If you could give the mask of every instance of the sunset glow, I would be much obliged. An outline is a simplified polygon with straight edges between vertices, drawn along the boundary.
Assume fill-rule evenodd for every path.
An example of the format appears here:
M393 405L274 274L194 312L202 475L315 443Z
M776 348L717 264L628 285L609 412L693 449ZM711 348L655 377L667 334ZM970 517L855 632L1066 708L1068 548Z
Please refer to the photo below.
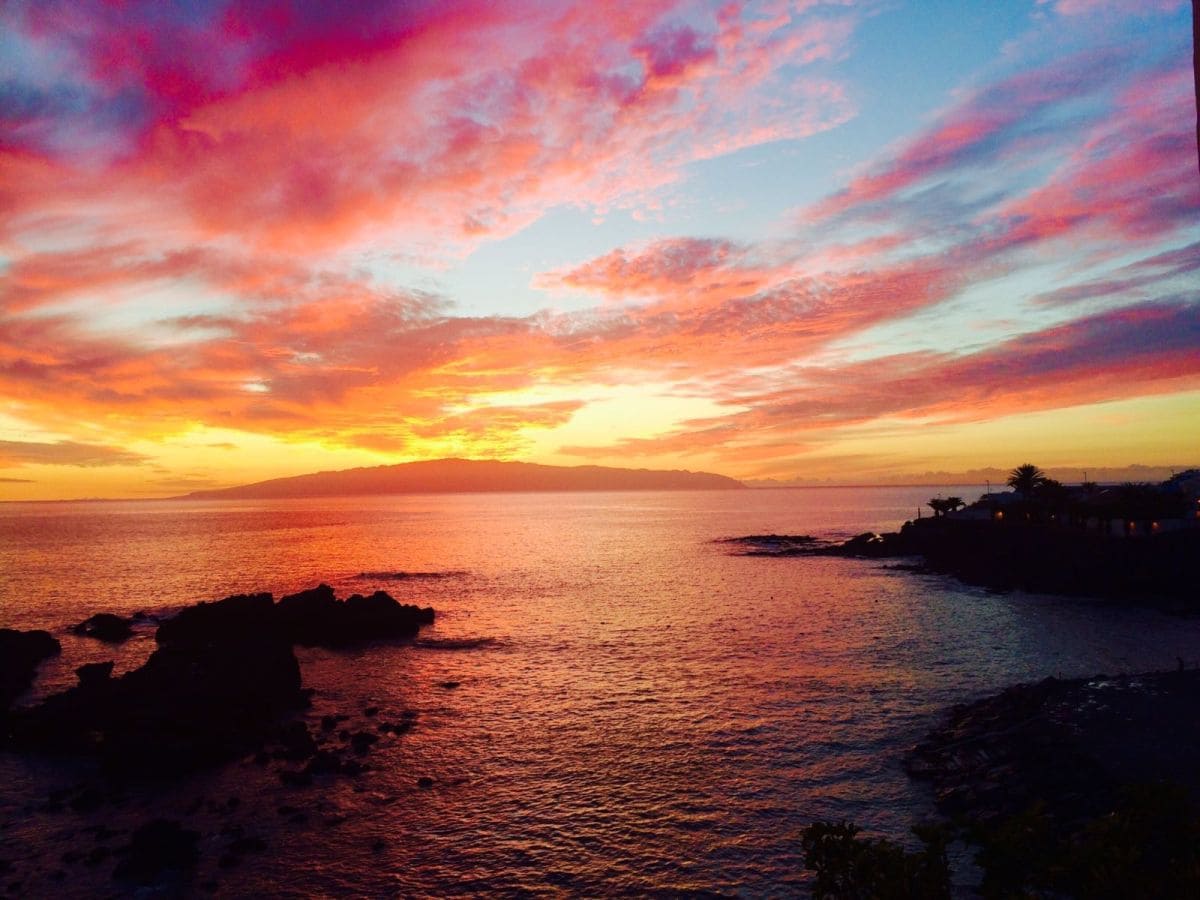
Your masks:
M742 479L872 482L1036 461L1045 468L1196 465L1200 441L1200 213L1189 5L1181 0L1019 0L982 4L814 0L733 4L721 2L535 3L434 2L181 4L78 0L4 4L0 18L0 499L163 496L305 472L451 456L714 471Z

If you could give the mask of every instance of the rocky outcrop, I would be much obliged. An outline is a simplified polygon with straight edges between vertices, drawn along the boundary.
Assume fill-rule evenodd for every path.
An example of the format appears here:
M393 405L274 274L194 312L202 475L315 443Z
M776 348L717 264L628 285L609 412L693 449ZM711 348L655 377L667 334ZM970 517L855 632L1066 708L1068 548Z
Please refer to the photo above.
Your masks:
M108 643L121 643L129 639L133 633L131 620L126 619L112 613L98 613L72 627L72 631L75 635L90 637Z
M61 652L60 643L46 631L36 630L24 632L11 629L0 629L0 715L32 684L38 667L43 660Z
M338 600L328 584L284 598L276 605L270 593L237 595L192 606L160 624L155 637L159 646L142 667L113 679L111 661L79 667L79 685L9 718L0 739L19 749L96 755L112 768L162 772L191 769L250 752L275 735L280 717L306 703L293 643L336 647L367 640L410 638L433 619L433 610L400 604L384 592ZM57 652L58 644L43 631L40 638L8 639L16 646L34 645ZM317 748L307 740L295 753L308 758ZM18 654L5 654L5 665ZM32 677L35 660L22 686Z
M729 539L743 556L835 556L871 559L921 557L925 571L951 575L965 582L1000 591L1021 590L1031 592L1098 597L1127 602L1144 602L1179 609L1200 608L1200 597L1195 588L1195 559L1200 558L1200 528L1130 539L1085 532L1063 525L1008 523L959 519L948 516L907 522L899 532L881 534L865 533L843 542L815 541L811 538L765 535Z
M316 588L283 597L277 606L277 618L283 633L300 645L336 647L363 641L384 639L391 640L415 637L420 627L432 623L434 615L433 609L401 604L382 590L368 596L356 594L343 601L338 600L329 586L323 583Z
M201 643L219 641L238 634L254 634L280 636L275 614L273 597L269 592L246 595L233 595L216 602L201 602L180 611L177 615L162 622L156 632L156 640L160 645Z
M1200 557L1200 528L1140 538L1111 537L1084 532L1065 526L960 521L944 518L907 523L898 536L898 547L905 554L920 554L930 570L955 576L965 582L1003 591L1011 590L1106 598L1114 600L1157 603L1178 608L1197 608L1200 598L1195 589L1195 560Z
M98 669L82 667L80 684L11 719L9 739L18 749L94 754L113 768L158 771L184 770L226 759L253 748L283 712L304 704L299 667L291 646L266 615L252 625L256 604L240 596L193 608L158 636L160 645L143 666L114 680ZM236 621L241 627L220 628L213 624L221 620Z
M1200 752L1200 671L1187 671L1068 680L1049 679L1010 688L997 695L952 709L945 722L910 753L905 764L911 776L931 782L939 809L946 814L988 824L1016 814L1039 802L1060 822L1070 823L1101 813L1111 804L1113 791L1119 785L1166 781L1200 794L1200 775L1194 767Z
M166 872L186 873L194 868L200 856L198 845L200 835L197 831L184 828L179 821L156 819L145 823L134 831L129 845L120 851L120 859L113 873L115 879L149 885Z
M112 674L114 667L114 661L108 661L80 665L75 671L81 687L89 688L107 682Z
M986 897L1200 897L1200 776L1194 763L1200 754L1200 671L1182 671L1072 680L1051 679L1010 688L1001 693L952 710L944 724L913 750L906 762L910 775L930 781L945 828L977 847L976 863L983 876L977 894Z

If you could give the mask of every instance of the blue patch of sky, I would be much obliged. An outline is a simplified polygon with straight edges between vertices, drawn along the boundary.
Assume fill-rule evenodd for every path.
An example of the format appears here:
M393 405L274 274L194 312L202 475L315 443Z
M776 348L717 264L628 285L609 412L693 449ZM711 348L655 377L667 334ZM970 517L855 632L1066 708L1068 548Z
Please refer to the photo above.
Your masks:
M444 295L454 303L453 314L466 316L509 315L525 316L549 308L566 311L593 306L595 301L573 293L551 294L533 287L532 282L538 274L582 263L617 247L667 236L660 221L639 221L625 211L615 210L598 222L593 212L570 205L552 208L520 232L501 240L484 242L464 260L443 271L376 259L365 265L378 281L397 287L424 289Z
M985 8L948 1L889 8L859 25L847 60L828 67L828 74L847 82L859 113L852 121L801 140L776 141L689 165L679 182L663 190L664 206L640 220L622 211L611 212L597 224L591 211L566 206L553 209L512 238L484 244L453 270L436 275L438 288L453 297L465 314L528 313L552 303L559 308L585 307L593 302L578 294L549 297L529 284L535 274L592 259L616 247L666 237L724 237L739 241L763 240L788 227L788 214L842 187L853 170L877 156L880 147L910 135L950 100L950 89L968 80L1027 24L1028 4L987 4Z

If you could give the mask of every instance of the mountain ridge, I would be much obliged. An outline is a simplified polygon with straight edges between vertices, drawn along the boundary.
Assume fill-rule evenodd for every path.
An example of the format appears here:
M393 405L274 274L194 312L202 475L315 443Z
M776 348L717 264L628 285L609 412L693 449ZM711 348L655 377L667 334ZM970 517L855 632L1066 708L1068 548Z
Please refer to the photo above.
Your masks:
M723 475L685 470L634 469L585 465L568 467L519 462L450 458L416 462L328 471L272 479L225 488L194 491L173 499L282 499L290 497L356 496L379 494L560 491L680 490L715 490L748 489L743 483Z

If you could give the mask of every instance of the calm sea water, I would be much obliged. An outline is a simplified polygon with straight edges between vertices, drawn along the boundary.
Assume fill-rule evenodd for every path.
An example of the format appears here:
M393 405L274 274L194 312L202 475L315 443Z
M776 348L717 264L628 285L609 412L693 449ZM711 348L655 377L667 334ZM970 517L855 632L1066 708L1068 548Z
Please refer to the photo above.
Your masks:
M837 559L771 559L734 556L720 538L773 531L834 537L895 528L938 488L847 488L678 493L434 495L312 501L0 505L0 625L50 628L64 641L64 657L45 666L39 694L70 684L75 665L114 656L111 648L61 633L64 627L97 611L158 611L242 591L288 592L327 580L343 595L383 588L402 601L434 605L439 618L415 646L299 651L306 683L318 689L311 717L335 710L357 715L366 704L418 712L417 728L373 751L374 773L307 791L283 788L267 772L242 764L128 801L120 816L172 813L211 835L220 823L201 806L190 819L178 813L201 798L241 796L237 824L266 838L269 850L232 870L216 870L208 853L196 880L212 876L230 894L333 896L501 894L592 895L712 891L754 896L804 892L798 832L813 819L848 818L895 838L932 809L926 792L903 775L899 759L947 706L1021 680L1167 667L1198 655L1200 623L1142 610L1114 610L1086 601L987 594L944 579L889 570L877 563ZM0 756L8 841L54 858L73 830L51 815L19 816L20 807L57 776L40 764ZM154 646L149 630L117 652L119 670L137 665ZM56 894L108 883L102 865L53 886ZM435 573L442 577L389 580L358 574ZM974 496L973 489L947 486L941 493ZM435 779L432 790L416 787L420 775Z

